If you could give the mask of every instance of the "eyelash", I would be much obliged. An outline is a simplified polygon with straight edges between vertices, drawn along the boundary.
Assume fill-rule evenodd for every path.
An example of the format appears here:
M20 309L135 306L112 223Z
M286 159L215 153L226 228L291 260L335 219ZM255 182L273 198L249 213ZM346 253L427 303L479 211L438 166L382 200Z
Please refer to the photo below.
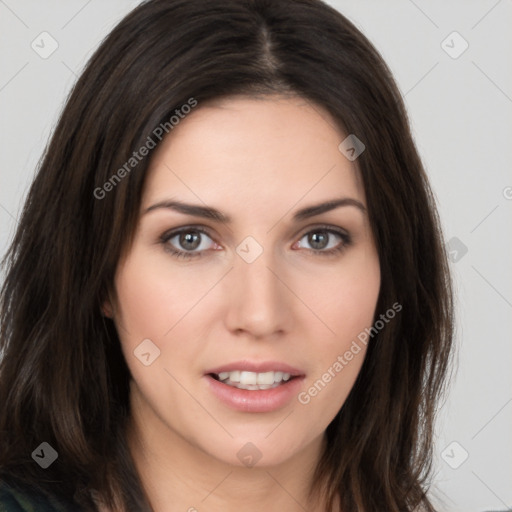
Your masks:
M158 241L164 246L164 250L169 253L175 258L189 260L195 258L199 258L203 256L203 251L194 252L190 251L181 251L174 248L168 241L182 233L195 232L200 233L212 238L206 229L199 227L191 226L186 227L163 233ZM336 247L326 250L305 249L315 255L326 257L332 257L337 255L344 251L352 242L351 236L346 232L327 226L319 225L305 232L300 236L299 241L307 235L313 233L323 232L336 235L341 238L341 242Z

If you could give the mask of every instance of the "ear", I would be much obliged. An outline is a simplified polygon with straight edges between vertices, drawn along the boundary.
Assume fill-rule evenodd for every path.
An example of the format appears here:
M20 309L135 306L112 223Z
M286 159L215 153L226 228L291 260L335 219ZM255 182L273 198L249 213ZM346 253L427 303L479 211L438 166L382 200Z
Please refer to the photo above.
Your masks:
M110 298L110 294L107 294L107 296L104 300L101 306L101 311L103 316L113 319L113 313L114 309L112 305L112 299Z
M111 318L113 317L113 311L112 306L109 300L105 300L101 307L101 309L102 315L106 317Z

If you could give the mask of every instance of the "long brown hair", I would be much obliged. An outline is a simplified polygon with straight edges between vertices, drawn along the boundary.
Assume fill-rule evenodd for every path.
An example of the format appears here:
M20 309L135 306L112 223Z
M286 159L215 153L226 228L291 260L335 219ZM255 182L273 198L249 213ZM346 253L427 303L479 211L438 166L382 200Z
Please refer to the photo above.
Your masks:
M319 0L150 0L142 3L121 21L101 44L72 90L27 197L15 237L5 259L6 277L1 293L0 370L0 474L30 488L72 499L88 510L96 510L91 490L112 508L117 501L127 510L151 510L126 444L125 430L129 416L129 374L113 322L102 315L100 306L112 289L117 262L130 243L136 226L149 155L127 169L126 164L151 137L155 142L155 129L163 124L172 135L169 118L193 97L200 107L204 101L232 95L296 94L328 110L346 134L356 134L367 147L357 161L365 189L370 220L379 255L382 278L376 318L397 301L404 309L370 340L366 359L347 401L327 429L327 444L316 473L313 489L323 488L330 508L338 496L343 512L411 511L418 506L434 511L426 495L431 459L433 424L438 400L444 388L452 354L452 291L436 208L420 159L414 146L402 98L385 63L367 39L344 16ZM30 456L41 442L47 442L58 451L58 460L43 471Z

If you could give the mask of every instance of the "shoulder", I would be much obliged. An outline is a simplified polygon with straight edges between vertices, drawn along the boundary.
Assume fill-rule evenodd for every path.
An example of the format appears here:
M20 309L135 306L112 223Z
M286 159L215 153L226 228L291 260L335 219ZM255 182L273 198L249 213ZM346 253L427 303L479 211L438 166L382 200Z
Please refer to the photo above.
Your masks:
M34 491L0 480L0 512L68 512L72 510L77 511L80 509L66 507L54 497L48 496L40 492Z

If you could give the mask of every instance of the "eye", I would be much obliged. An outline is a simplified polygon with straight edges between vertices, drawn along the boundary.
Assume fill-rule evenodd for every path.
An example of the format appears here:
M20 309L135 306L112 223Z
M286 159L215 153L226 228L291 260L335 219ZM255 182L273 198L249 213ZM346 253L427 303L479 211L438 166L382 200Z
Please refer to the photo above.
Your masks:
M205 230L197 227L187 227L165 233L159 239L164 246L165 250L177 257L182 258L200 257L203 251L219 247L212 239Z
M331 255L339 252L346 248L351 242L350 234L336 229L324 227L319 227L304 234L299 241L295 243L293 248L305 248L316 253L323 255Z
M170 253L177 258L188 259L202 257L205 251L214 250L221 248L202 227L185 227L164 233L160 238L160 243L164 246L164 250ZM329 227L318 227L306 233L293 245L292 249L305 249L319 255L329 256L340 252L351 244L351 238L349 234L343 231Z

